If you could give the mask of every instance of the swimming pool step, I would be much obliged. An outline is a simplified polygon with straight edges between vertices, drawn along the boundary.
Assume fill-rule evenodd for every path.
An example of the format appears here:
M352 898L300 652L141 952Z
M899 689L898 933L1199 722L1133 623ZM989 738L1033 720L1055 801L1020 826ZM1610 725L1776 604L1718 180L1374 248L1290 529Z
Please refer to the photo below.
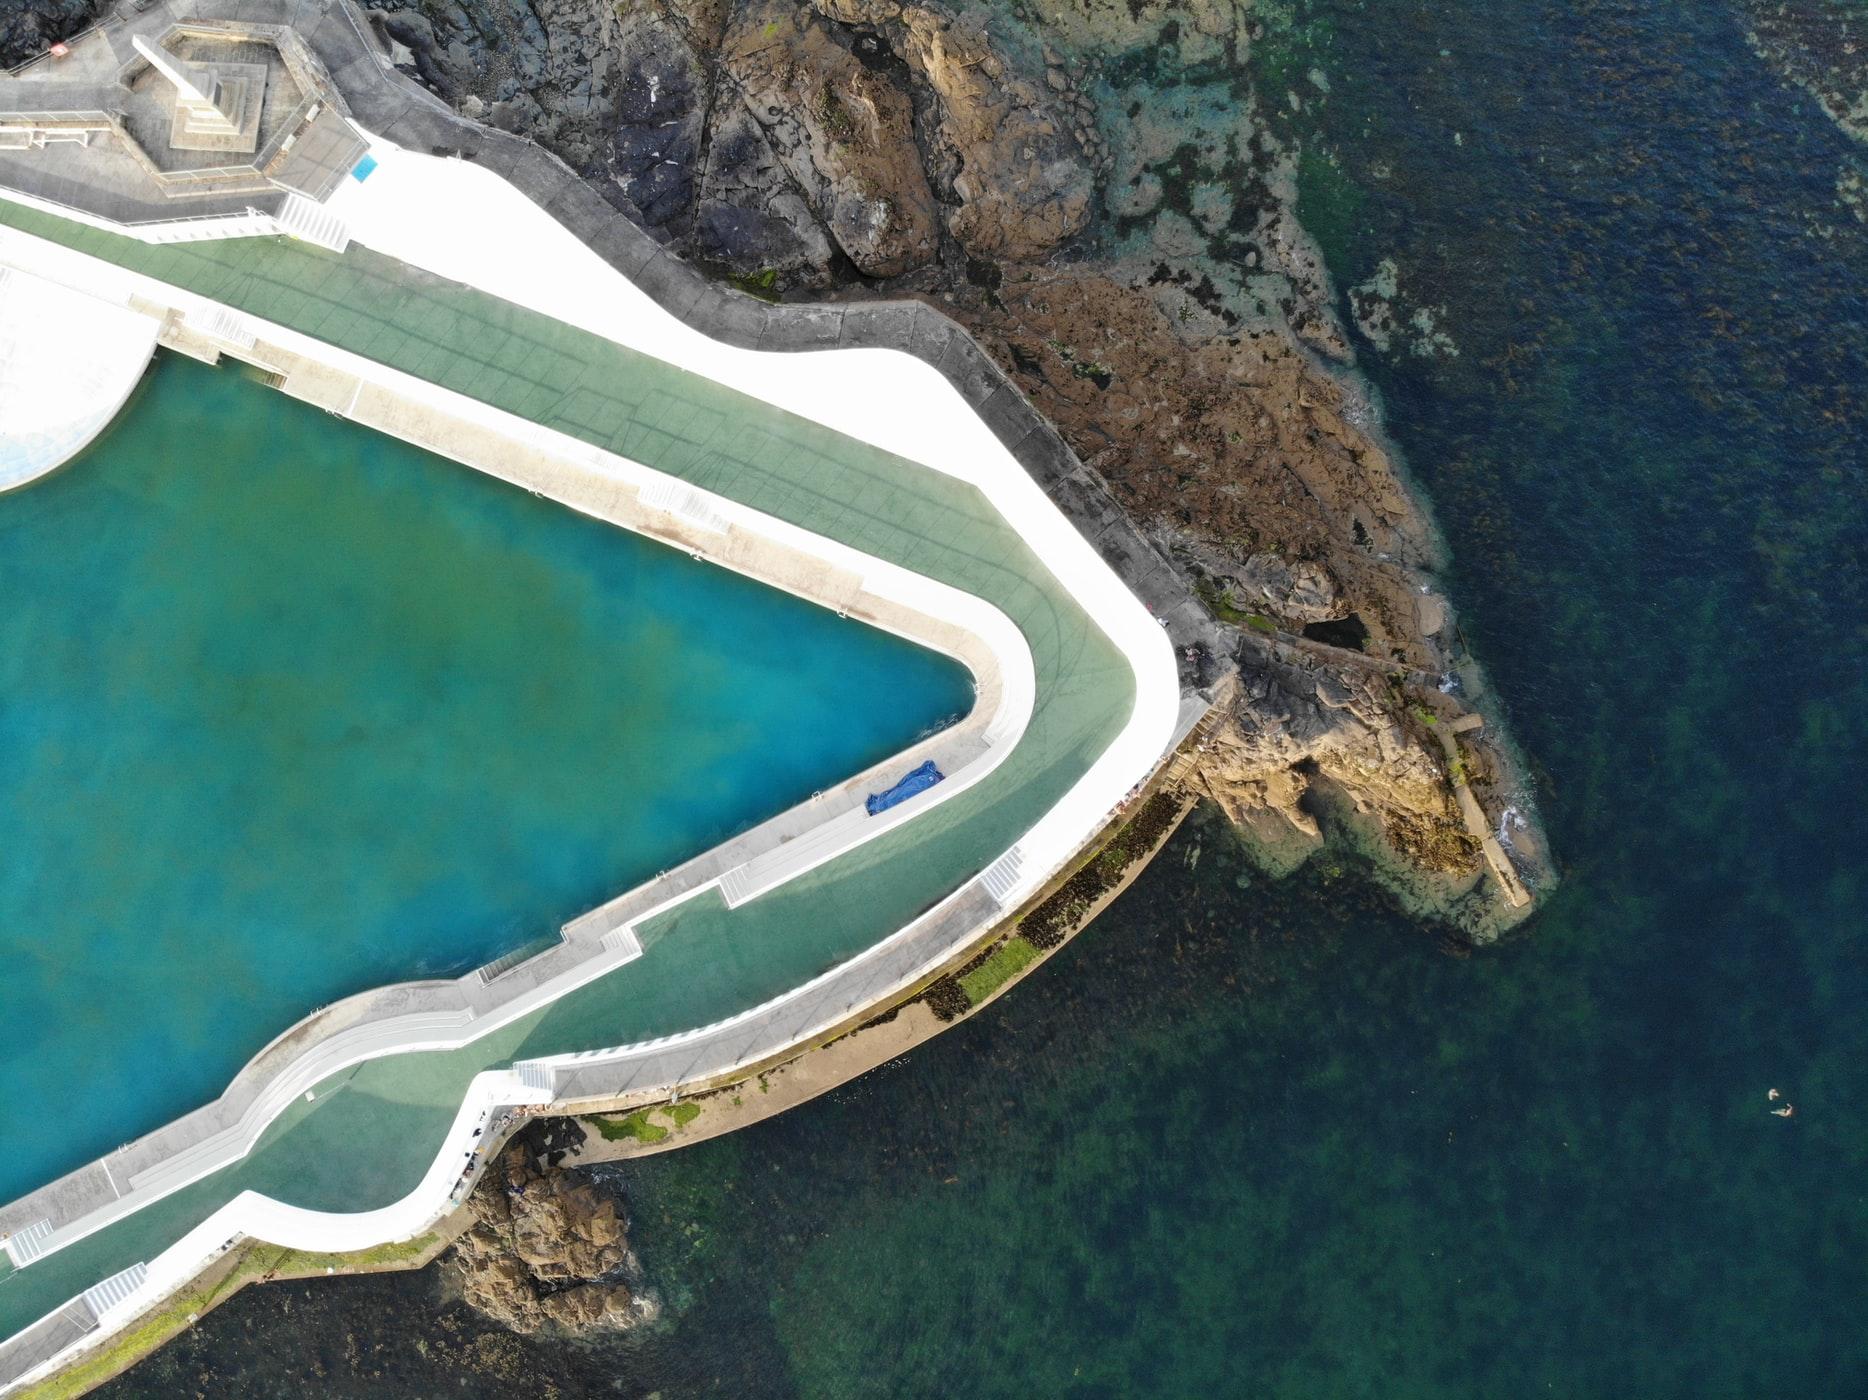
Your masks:
M1012 846L980 876L982 887L998 908L1006 908L1012 891L1016 886L1023 862L1022 852L1018 846Z
M41 1219L14 1232L5 1242L4 1247L16 1268L22 1268L43 1254L46 1244L54 1233L53 1222L49 1219Z
M281 230L291 236L338 253L346 251L350 240L347 225L318 203L297 194L289 194L275 218Z
M601 939L602 946L612 953L621 954L624 961L631 961L642 956L643 949L637 935L626 925L608 930Z
M540 1093L549 1098L555 1095L555 1067L541 1061L531 1060L515 1062L512 1068L520 1084L526 1089Z
M735 908L857 844L871 819L860 805L826 821L722 874L718 885L727 908Z
M109 1311L131 1301L146 1280L147 1269L145 1264L140 1262L83 1292L83 1299L101 1321Z

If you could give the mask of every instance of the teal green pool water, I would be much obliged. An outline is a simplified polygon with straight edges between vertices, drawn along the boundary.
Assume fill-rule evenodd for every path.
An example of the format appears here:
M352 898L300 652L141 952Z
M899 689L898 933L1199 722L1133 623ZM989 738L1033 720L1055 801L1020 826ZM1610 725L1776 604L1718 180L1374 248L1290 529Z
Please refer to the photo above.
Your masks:
M0 1031L0 1094L35 1133L15 1135L0 1176L6 1200L214 1096L251 1053L313 1007L383 982L453 974L551 933L567 918L879 759L971 707L971 680L955 662L264 390L232 372L162 358L119 425L73 465L0 503L0 959L10 971Z

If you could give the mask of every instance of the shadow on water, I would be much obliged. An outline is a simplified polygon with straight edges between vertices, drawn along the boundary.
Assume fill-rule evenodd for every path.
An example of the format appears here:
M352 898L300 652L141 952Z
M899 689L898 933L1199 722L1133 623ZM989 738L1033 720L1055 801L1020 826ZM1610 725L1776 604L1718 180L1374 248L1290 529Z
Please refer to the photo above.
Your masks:
M760 1129L633 1168L637 1240L673 1319L654 1335L597 1345L522 1344L433 1301L433 1280L366 1281L248 1296L108 1394L239 1375L238 1393L281 1394L315 1361L335 1394L494 1394L510 1374L571 1394L889 1395L1861 1395L1868 1382L1860 1308L1868 1283L1864 886L1864 391L1868 378L1863 231L1834 195L1848 142L1756 60L1725 7L1638 3L1393 5L1316 0L1265 40L1261 75L1323 69L1331 94L1285 119L1306 148L1305 198L1344 287L1393 258L1407 309L1429 308L1458 354L1362 353L1450 538L1465 624L1546 784L1542 800L1569 878L1523 938L1473 959L1450 959L1331 862L1266 884L1218 821L1199 818L1099 925L991 1013L860 1083ZM1798 1108L1788 1121L1767 1113L1773 1086Z

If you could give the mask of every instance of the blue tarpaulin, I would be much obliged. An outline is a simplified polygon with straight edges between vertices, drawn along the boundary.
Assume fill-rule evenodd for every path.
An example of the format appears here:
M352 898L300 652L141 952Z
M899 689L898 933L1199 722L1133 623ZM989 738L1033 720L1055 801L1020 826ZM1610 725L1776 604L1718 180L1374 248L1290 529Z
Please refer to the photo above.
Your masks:
M930 759L910 772L887 790L868 796L865 804L868 815L876 815L930 788L945 777Z

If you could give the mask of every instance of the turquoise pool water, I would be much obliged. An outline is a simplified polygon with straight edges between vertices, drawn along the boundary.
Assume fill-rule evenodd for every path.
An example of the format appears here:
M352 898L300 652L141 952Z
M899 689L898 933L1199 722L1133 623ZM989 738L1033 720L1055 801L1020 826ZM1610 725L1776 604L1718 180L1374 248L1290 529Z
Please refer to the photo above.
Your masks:
M0 1174L6 1200L214 1096L255 1050L311 1008L384 981L451 975L552 932L567 918L883 757L971 706L970 678L952 661L259 388L231 372L162 358L121 422L79 461L0 504L0 955L9 971L0 1034L0 1094L32 1133L15 1134Z

